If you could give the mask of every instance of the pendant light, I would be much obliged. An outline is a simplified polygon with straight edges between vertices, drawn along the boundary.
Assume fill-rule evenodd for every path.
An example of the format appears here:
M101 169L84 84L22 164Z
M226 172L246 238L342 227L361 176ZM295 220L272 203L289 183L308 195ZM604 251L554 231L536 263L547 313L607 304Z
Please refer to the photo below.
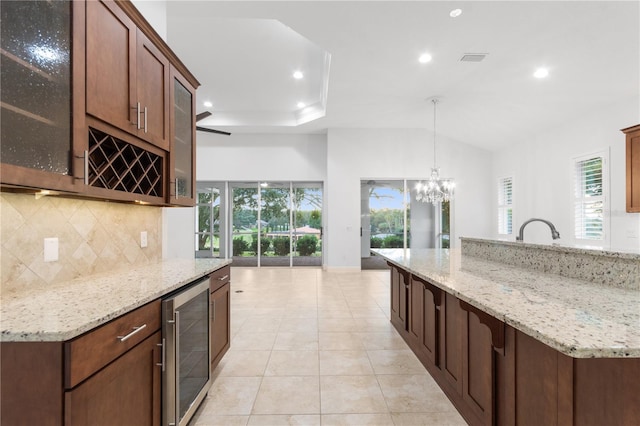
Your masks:
M419 181L416 185L416 200L422 202L429 202L435 205L442 202L447 202L453 199L453 195L455 186L453 179L448 179L440 178L439 174L440 170L436 165L436 110L438 99L432 99L433 107L433 137L434 159L434 164L431 170L431 175L426 182Z

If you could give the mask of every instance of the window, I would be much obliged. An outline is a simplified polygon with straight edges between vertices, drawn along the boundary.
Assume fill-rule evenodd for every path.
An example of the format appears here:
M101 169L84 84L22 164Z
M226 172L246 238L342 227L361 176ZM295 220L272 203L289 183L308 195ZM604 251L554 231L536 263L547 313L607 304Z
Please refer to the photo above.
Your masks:
M574 159L574 221L575 239L580 240L588 240L592 242L605 241L606 199L606 189L605 158L602 153Z
M504 235L512 235L513 211L513 177L505 177L498 180L498 233Z

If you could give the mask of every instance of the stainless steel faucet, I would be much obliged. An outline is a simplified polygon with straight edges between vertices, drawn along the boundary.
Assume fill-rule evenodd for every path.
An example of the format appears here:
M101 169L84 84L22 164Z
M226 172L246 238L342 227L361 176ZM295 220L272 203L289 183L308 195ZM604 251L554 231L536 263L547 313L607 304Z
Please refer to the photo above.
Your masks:
M544 223L548 225L551 229L552 239L557 239L561 238L559 233L551 222L544 219L536 218L531 218L523 223L521 227L520 226L519 234L516 238L516 241L523 241L524 234L524 230L525 226L531 222L535 221L539 221Z

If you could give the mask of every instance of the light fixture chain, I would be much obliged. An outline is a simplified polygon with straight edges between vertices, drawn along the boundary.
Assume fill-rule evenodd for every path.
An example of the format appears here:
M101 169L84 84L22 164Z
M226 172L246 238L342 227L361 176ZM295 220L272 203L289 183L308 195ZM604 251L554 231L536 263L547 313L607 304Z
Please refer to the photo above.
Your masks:
M437 166L436 155L436 107L438 100L436 99L432 99L434 109L433 120L433 139L434 159L434 168L438 167Z

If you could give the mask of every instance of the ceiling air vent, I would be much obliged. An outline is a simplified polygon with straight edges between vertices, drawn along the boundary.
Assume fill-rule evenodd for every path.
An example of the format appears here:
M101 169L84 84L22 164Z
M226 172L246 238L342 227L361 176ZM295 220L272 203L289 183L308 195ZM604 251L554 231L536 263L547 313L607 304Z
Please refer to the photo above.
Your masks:
M485 53L467 53L469 54L465 54L461 57L460 61L467 62L480 62L486 58L487 54Z

